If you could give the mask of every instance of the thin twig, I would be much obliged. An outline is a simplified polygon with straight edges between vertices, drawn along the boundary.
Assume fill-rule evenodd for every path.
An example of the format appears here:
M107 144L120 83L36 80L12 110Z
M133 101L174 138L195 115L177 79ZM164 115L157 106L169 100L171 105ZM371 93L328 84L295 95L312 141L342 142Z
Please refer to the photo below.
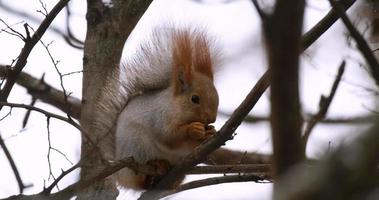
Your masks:
M366 41L363 37L354 26L344 11L338 3L334 0L329 0L329 1L332 6L337 12L343 22L353 38L356 42L358 48L367 62L370 69L372 78L374 79L377 86L379 86L379 64L372 51Z
M4 29L2 29L1 28L0 33L3 31L9 34L17 37L24 41L26 41L26 38L19 32L13 29L11 25L8 25L5 21L0 18L0 22L1 22L8 28ZM16 25L18 24L20 23L16 23ZM9 29L10 31L7 30Z
M19 189L20 194L22 194L24 189L25 189L25 186L21 178L20 174L14 161L13 158L10 153L0 133L0 145L2 148L11 166L13 172L17 181L17 182Z
M263 11L259 4L257 0L252 0L254 6L262 22L262 23L266 23L268 19L268 15Z
M43 114L47 117L49 117L61 120L62 121L66 122L70 124L76 128L80 131L82 131L82 129L80 125L74 121L62 116L46 111L40 108L24 104L11 103L5 102L0 102L0 105L3 106L7 106L11 107L22 108L35 111Z
M47 194L51 194L52 189L57 186L60 180L61 180L67 175L76 169L80 166L81 162L78 162L78 163L72 166L72 167L65 171L62 170L62 172L46 189L45 187L43 191L42 192L42 193Z
M72 31L67 30L67 34L62 30L55 26L50 26L49 30L63 37L66 42L71 46L77 49L83 49L83 46L84 42L78 39L72 34L69 33ZM0 1L0 8L10 13L18 16L28 20L28 21L32 21L35 23L40 23L41 20L33 15L31 15L28 13L14 8ZM66 25L69 24L69 20L70 20L68 15L66 15Z
M303 146L304 152L306 149L307 143L310 135L313 129L316 125L319 122L325 118L330 105L334 97L339 84L342 78L345 68L345 61L343 61L339 67L338 72L333 84L330 92L328 96L326 97L322 95L319 102L319 110L316 114L312 116L305 129L302 139Z
M7 73L8 77L6 82L3 88L0 92L0 101L2 102L6 102L8 98L9 94L13 87L14 83L15 83L18 76L27 63L27 60L32 50L37 43L50 25L54 19L58 14L66 5L69 1L70 0L60 0L42 22L41 24L31 38L27 40L18 57L18 59L14 67ZM1 110L2 106L0 106Z
M53 57L49 49L49 47L51 43L47 45L41 40L40 41L41 43L44 47L47 52L52 63L54 67L54 68L59 76L60 81L60 85L63 92L64 102L64 108L65 106L67 110L69 106L70 106L68 102L68 97L69 95L66 90L64 86L63 80L63 76L58 67L59 61L56 61ZM72 120L70 113L66 113L68 118L71 120Z
M50 136L51 138L50 127L50 117L48 117L46 118L47 122L46 124L47 128L47 133L48 145L48 149L47 158L49 171L48 180L52 177L55 182L56 179L52 171L52 167L51 160L50 156L52 147L51 145L51 141ZM56 186L59 191L59 188L57 184Z

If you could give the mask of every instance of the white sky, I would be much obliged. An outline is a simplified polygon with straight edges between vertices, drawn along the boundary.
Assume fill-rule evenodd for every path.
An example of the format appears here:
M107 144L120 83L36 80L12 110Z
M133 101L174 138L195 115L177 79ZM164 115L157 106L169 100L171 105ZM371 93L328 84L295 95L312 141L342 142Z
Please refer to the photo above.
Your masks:
M215 0L204 5L188 0L155 0L133 33L133 36L126 47L131 50L155 24L174 21L183 24L201 25L207 27L210 33L215 36L221 47L225 62L216 75L216 83L220 97L220 110L231 111L238 106L255 82L265 70L265 64L259 19L250 0L237 0L232 3L220 4ZM329 116L351 116L367 113L367 108L376 108L373 96L354 85L361 85L374 88L373 83L366 70L356 64L356 60L361 60L360 55L346 45L342 23L337 23L302 56L301 87L301 96L304 110L311 112L317 111L320 94L328 94L339 64L343 58L349 57L344 79L330 108ZM22 130L21 125L25 111L21 109L12 109L12 115L0 122L0 132L15 160L24 182L33 186L25 191L26 194L41 192L44 183L48 178L46 118L41 114L33 113L25 130ZM241 183L237 184L226 184L193 190L179 194L175 199L192 199L197 196L202 197L207 194L206 199L270 199L271 184ZM325 154L329 145L335 147L342 141L348 140L364 127L354 126L318 125L311 136L307 153L313 157ZM238 135L226 144L228 148L271 153L269 123L243 124L237 131ZM51 120L50 128L52 145L66 154L73 163L77 162L80 154L80 139L78 131L69 125L56 120ZM53 41L50 50L56 60L60 60L58 67L64 73L81 70L82 62L82 52L68 46L62 38L54 33L48 31L41 39L46 43ZM59 78L44 48L39 44L33 50L24 71L38 77L46 72L45 81L59 89ZM23 44L22 40L0 31L0 64L9 64L18 55ZM3 153L0 151L0 198L18 193L17 185L10 167ZM326 0L309 0L305 20L305 31L313 26L330 8ZM71 5L73 14L72 27L76 36L84 40L85 34L85 1L72 0ZM42 19L42 15L35 11L41 9L39 1L3 0L4 4L20 9ZM81 74L75 74L64 78L65 88L77 97L81 97ZM68 169L72 165L59 154L52 152L52 160L55 176L59 176L61 169ZM16 85L8 101L28 104L31 98L24 89ZM32 27L37 28L37 24L10 14L0 9L0 18L12 25L21 22L28 22ZM254 114L269 114L268 94L267 93L253 110ZM74 173L58 184L62 188L74 181L78 174ZM51 106L38 102L35 106L63 115L63 113ZM53 23L58 27L64 27L64 13L63 11ZM119 199L129 199L136 196L130 191L121 194ZM50 10L55 4L57 0L44 0ZM215 126L220 128L226 119L220 116ZM21 23L13 27L23 33L23 28ZM3 109L0 116L4 116L9 109ZM0 23L0 29L5 27ZM200 176L193 176L191 180Z

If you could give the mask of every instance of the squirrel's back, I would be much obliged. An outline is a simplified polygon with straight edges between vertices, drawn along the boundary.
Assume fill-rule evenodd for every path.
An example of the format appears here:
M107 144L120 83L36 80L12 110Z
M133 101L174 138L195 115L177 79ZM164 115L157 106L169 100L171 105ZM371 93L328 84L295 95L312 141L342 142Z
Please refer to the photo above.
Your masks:
M168 87L171 78L172 70L175 66L176 62L190 62L194 66L201 66L197 69L213 77L212 68L219 59L217 48L214 45L213 41L203 29L199 28L166 26L155 28L149 36L142 43L133 54L123 59L120 65L120 80L124 88L131 96L144 91L160 89Z

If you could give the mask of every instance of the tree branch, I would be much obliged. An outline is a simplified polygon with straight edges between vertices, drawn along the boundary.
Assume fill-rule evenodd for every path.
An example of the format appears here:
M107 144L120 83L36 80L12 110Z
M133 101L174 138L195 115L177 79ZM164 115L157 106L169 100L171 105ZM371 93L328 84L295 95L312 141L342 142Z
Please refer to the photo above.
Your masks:
M267 47L268 60L271 72L271 89L270 87L271 94L270 98L271 102L271 124L273 147L274 157L273 161L274 177L279 177L297 163L304 159L304 153L302 152L301 137L302 116L301 112L299 92L299 54L301 51L301 34L303 23L303 19L305 0L296 0L291 2L291 4L283 0L278 0L275 5L274 12L270 17L268 22L263 24L264 33Z
M81 100L77 98L71 96L67 96L67 104L65 101L64 93L60 90L57 89L43 81L32 76L24 72L20 72L16 80L16 83L22 86L27 89L28 93L34 97L46 103L54 106L76 119L80 119L81 105ZM0 65L0 78L4 78L6 73L7 67L3 65Z
M373 121L374 117L369 115L368 116L364 115L360 116L346 117L330 117L322 119L317 123L330 124L345 124L366 123L370 123ZM267 122L271 119L267 116L253 115L248 115L244 120L244 122L249 123L254 123ZM221 115L226 117L230 117L230 113L221 111L219 111L218 113L219 117ZM308 122L311 120L312 114L306 113L305 116L304 121Z
M80 131L82 131L81 126L77 123L75 121L71 120L70 119L53 113L43 110L43 109L28 105L22 104L12 103L4 102L0 102L0 105L3 106L7 106L11 107L22 108L35 111L43 114L48 117L53 118L66 122L70 124L76 128Z
M379 86L379 64L372 51L366 41L363 37L353 25L346 14L345 13L342 7L334 0L329 0L329 1L332 6L337 12L343 22L353 38L356 42L358 48L367 62L371 72L371 75L375 81L376 85Z
M302 52L310 46L325 32L339 19L339 16L335 8L332 8L325 17L321 20L307 32L303 35L301 42L301 52ZM340 0L338 3L343 10L346 10L352 6L356 1L357 0Z
M14 161L0 133L0 145L4 152L8 160L14 174L17 182L18 184L20 194L22 194L24 189L25 189L25 186L21 178L20 174Z
M221 184L225 183L240 182L246 182L251 181L259 183L260 181L269 180L271 179L269 175L268 175L264 173L260 174L249 174L233 175L229 175L217 177L208 178L194 181L183 184L176 188L176 189L163 192L158 198L162 198L173 194L188 190L206 186Z
M326 97L322 95L319 102L319 110L316 114L312 116L309 122L308 122L303 135L302 140L304 152L306 151L306 148L309 137L312 131L316 124L326 117L326 114L332 101L334 97L339 84L342 78L345 68L345 61L343 61L339 67L338 72L333 84L330 92L328 96Z
M233 165L224 165L204 166L196 166L185 174L216 174L241 173L267 173L271 172L271 165L269 164L235 164Z
M3 88L0 92L0 101L6 102L10 92L11 91L16 80L18 76L26 64L27 63L27 59L32 50L37 43L50 25L54 19L58 14L66 5L70 0L60 0L45 18L32 37L29 37L29 33L25 39L25 44L21 51L19 55L16 63L14 67L7 71L7 80ZM26 25L25 27L28 34L28 30ZM0 106L1 111L2 106Z

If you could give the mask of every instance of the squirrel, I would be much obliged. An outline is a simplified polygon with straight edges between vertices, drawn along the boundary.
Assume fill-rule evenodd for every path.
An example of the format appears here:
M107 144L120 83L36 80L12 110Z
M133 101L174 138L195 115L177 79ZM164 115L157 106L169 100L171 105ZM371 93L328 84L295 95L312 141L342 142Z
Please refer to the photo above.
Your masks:
M135 54L129 59L120 65L120 79L128 82L122 83L122 88L128 95L127 102L117 120L115 139L115 156L117 160L127 157L133 157L136 162L155 166L158 170L166 172L171 166L179 163L182 158L188 154L199 144L210 137L216 132L211 123L215 122L218 108L218 95L213 80L213 69L216 64L217 56L212 42L203 30L187 28L168 28L155 30L147 42L142 44ZM124 168L117 173L117 180L120 185L128 188L140 190L150 188L159 178L136 172L128 168Z

